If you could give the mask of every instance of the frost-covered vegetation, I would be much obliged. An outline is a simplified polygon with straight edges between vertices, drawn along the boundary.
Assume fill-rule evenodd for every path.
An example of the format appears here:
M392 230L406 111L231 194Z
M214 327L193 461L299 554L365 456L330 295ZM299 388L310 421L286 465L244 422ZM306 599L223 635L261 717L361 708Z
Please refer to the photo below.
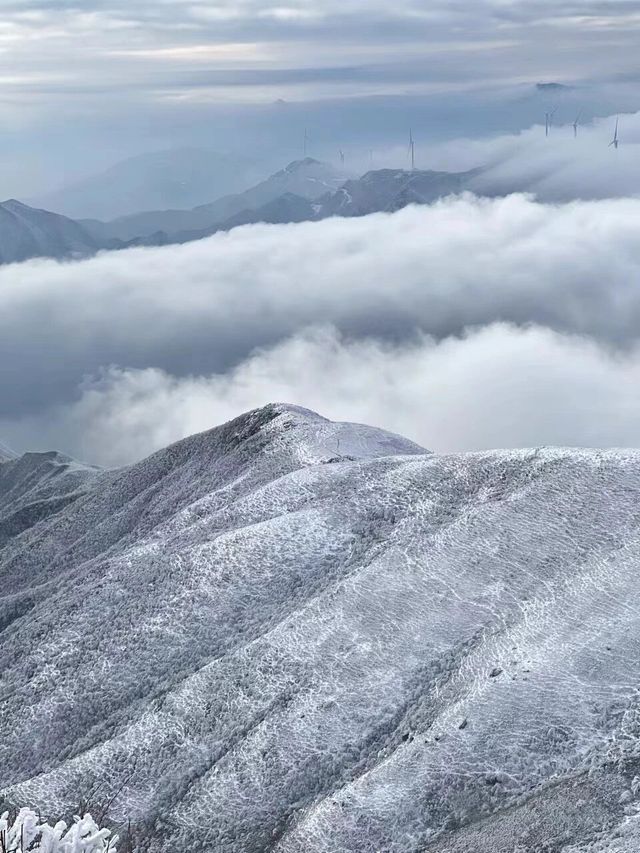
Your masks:
M42 821L35 812L27 808L22 808L12 820L8 811L0 815L0 853L116 853L118 836L112 836L110 830L99 827L90 815L77 816L69 827L65 821L60 821L53 825Z
M0 464L0 796L49 814L68 814L83 795L100 824L132 827L125 840L136 853L200 850L221 853L387 853L514 853L640 850L640 616L640 452L540 450L435 457L403 439L365 427L332 424L311 413L275 405L180 443L130 468L102 473L38 454Z

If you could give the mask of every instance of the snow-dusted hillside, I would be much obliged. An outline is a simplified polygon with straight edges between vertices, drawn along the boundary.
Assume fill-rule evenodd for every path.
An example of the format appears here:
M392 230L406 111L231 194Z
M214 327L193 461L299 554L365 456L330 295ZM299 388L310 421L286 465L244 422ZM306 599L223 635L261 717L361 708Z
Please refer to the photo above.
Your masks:
M0 263L20 262L35 257L70 258L87 256L93 254L101 248L111 248L109 241L100 241L95 238L80 224L63 216L44 210L39 210L23 204L15 200L8 200L0 204Z
M52 498L59 476L61 505L9 534L0 549L0 793L16 803L61 815L83 796L106 805L114 822L132 820L139 850L307 853L342 851L562 851L636 851L640 840L640 618L640 452L535 450L437 457L400 438L364 426L338 425L295 407L270 406L162 451L129 469L99 473L50 455L0 463L0 519Z
M318 212L318 218L326 218L332 216L361 216L377 212L392 212L406 207L411 204L429 204L448 195L453 195L472 188L477 171L458 173L452 172L416 171L408 171L397 169L384 169L369 172L359 179L347 181L339 190L321 199L321 207Z

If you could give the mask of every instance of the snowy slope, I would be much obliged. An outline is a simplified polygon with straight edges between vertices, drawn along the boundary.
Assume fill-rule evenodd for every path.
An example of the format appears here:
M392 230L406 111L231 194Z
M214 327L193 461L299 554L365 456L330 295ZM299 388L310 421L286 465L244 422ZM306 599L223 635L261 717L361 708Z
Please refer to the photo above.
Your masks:
M640 452L537 450L437 457L400 438L371 428L330 422L296 407L270 406L178 444L122 471L86 471L73 487L61 480L61 494L73 494L71 502L7 539L0 549L0 793L58 814L84 796L107 804L114 821L132 819L138 850L308 853L343 851L556 851L637 850L640 841L640 616ZM49 489L51 471L28 459L0 464L3 512L33 489Z
M111 248L110 241L100 241L93 236L80 224L63 216L43 210L32 208L15 200L9 200L0 204L0 263L18 262L37 257L50 257L60 259L92 255L101 248Z
M359 179L348 181L337 191L322 199L317 218L325 218L331 216L361 216L376 212L392 212L403 208L411 204L429 204L445 196L458 193L470 188L472 179L478 175L476 171L460 173L385 169L369 172Z

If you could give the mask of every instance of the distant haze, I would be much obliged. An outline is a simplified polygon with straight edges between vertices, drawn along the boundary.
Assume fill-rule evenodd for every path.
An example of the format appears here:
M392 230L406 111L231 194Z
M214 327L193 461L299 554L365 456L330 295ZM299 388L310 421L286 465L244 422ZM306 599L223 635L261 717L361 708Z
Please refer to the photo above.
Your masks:
M304 128L308 130L312 155L335 160L340 146L353 161L363 162L369 151L403 143L410 125L421 142L488 135L524 129L539 121L549 105L585 106L585 117L639 109L636 50L640 22L636 0L613 3L579 0L568 5L542 0L464 0L460 2L405 0L395 3L292 0L284 5L266 0L225 0L219 3L92 0L80 4L57 0L9 0L2 4L2 112L0 198L41 199L58 188L100 172L130 156L173 149L195 148L260 161L270 170L302 155Z

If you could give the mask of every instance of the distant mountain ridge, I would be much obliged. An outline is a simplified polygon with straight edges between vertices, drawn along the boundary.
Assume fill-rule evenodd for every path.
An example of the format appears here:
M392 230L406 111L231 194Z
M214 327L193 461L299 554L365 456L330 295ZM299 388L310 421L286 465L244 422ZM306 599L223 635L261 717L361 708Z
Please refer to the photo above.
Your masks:
M384 169L368 172L362 178L346 180L337 190L331 190L314 199L288 192L271 199L257 208L247 207L203 229L172 232L162 229L147 236L133 239L131 245L162 245L190 242L243 225L260 223L281 224L320 220L332 217L356 217L378 212L394 212L412 204L429 204L440 198L473 189L475 180L481 173L480 169L457 173ZM214 204L207 208L207 214L218 215L229 210ZM245 195L234 200L234 206L239 207L241 202L259 197Z
M362 216L378 212L392 212L412 204L428 204L442 197L471 189L481 170L453 173L418 170L413 171L386 169L368 172L360 178L349 178L328 164L308 158L292 163L250 189L189 210L152 211L107 222L92 220L75 221L63 216L34 208L12 200L0 205L0 263L21 261L36 257L67 259L87 257L101 250L116 250L139 246L160 246L186 243L244 225L260 223L281 224L320 220L332 217Z
M116 239L124 241L141 240L162 231L168 237L204 232L249 210L255 210L274 201L280 196L291 194L311 200L336 190L348 179L349 175L313 158L306 158L291 163L265 180L239 194L224 196L210 203L198 206L190 210L164 210L150 211L119 218L110 222L85 221L81 223L100 240Z

